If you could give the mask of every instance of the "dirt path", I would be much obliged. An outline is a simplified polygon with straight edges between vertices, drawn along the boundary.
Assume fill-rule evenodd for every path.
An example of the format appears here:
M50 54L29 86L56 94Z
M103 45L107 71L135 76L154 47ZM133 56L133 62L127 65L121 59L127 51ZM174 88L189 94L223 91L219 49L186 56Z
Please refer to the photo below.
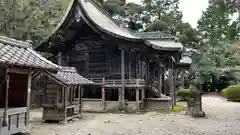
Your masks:
M203 96L203 107L208 116L207 119L195 119L190 117L183 114L159 114L154 112L150 112L145 114L134 115L118 114L84 114L84 118L68 124L67 125L51 124L44 124L40 122L39 118L41 118L41 113L34 111L31 113L32 123L31 131L32 135L240 135L240 103L234 103L228 102L221 98L213 96Z

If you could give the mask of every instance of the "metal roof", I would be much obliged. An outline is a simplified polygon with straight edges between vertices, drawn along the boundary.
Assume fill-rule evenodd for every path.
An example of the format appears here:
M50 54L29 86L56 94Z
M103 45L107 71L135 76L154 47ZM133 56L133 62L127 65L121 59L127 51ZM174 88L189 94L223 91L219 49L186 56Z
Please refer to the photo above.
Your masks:
M7 38L9 37L0 36L0 64L7 65L18 66L25 67L29 67L43 69L56 70L60 68L59 66L53 63L42 56L35 51L31 48L29 43L13 39Z

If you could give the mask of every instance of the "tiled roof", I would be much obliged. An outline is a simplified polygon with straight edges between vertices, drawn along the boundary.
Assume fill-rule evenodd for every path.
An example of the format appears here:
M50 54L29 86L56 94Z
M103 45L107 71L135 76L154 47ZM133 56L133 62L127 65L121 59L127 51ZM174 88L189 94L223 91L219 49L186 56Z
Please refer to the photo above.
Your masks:
M171 35L169 32L137 32L139 33L134 33L134 35L141 38L142 39L146 40L146 42L147 44L152 46L152 48L159 50L182 50L183 47L181 43L177 41L176 42L176 37Z
M162 39L160 40L165 39L170 39L174 40L176 37L170 34L170 32L166 31L162 32L138 32L134 33L134 35L141 38L142 39L149 40L153 40Z
M160 50L167 50L165 51L169 50L173 51L174 50L182 50L183 47L181 43L179 42L178 42L171 40L147 40L146 42L147 44L152 46L153 49Z
M59 66L55 64L43 57L35 51L31 49L31 48L29 43L13 39L8 38L3 36L0 36L0 64L16 66L25 67L30 67L34 68L43 69L56 70L60 68Z
M93 84L93 82L85 78L78 74L76 68L72 67L61 67L61 71L60 69L57 74L50 73L52 76L63 83L67 85L86 85Z

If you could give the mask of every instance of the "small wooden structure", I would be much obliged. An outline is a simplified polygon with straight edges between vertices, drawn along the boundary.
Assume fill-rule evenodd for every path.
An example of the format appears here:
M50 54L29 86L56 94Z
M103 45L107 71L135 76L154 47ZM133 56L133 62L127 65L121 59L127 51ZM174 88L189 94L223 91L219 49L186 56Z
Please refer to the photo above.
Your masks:
M0 36L0 135L8 135L23 132L28 128L29 124L30 95L31 89L31 84L32 72L37 69L38 71L47 69L50 70L57 70L59 67L41 56L30 48L30 44L5 37Z
M84 85L89 85L93 84L93 82L79 75L74 67L61 67L60 71L56 74L48 72L47 71L39 75L34 81L40 81L44 83L43 86L44 86L43 91L43 104L42 102L43 110L43 119L47 121L48 120L53 120L66 122L74 118L81 118L82 97L82 93L81 88L82 90Z

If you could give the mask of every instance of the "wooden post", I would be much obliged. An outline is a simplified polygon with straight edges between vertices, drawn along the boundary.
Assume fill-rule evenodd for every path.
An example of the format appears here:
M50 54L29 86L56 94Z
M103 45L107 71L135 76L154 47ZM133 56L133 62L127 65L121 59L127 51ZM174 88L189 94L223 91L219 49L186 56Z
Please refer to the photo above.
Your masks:
M79 108L81 114L82 112L83 100L82 101L84 89L83 86L80 90L80 94L81 100L80 99L81 103L80 107Z
M102 99L104 110L106 110L105 97L105 88L103 86L101 87Z
M68 87L64 87L64 119L63 124L66 124L67 120L67 101L68 103L67 99L67 95L69 87L68 89Z
M172 106L173 108L176 102L175 99L175 81L173 80L175 80L174 76L175 72L174 74L173 60L171 59L169 59L169 67L170 71L169 78L170 91L170 95L172 100Z
M131 51L129 52L128 63L128 69L129 79L133 78L132 77L131 72Z
M139 89L137 87L136 92L136 102L137 108L137 112L140 112L139 99Z
M119 95L118 100L120 104L121 102L121 96L122 92L121 94L121 88L118 88L118 97Z
M176 104L176 70L174 64L173 66L173 106L177 105Z
M9 79L8 68L5 73L6 86L5 93L5 107L4 111L3 118L2 126L5 127L8 125L8 97L9 83Z
M81 104L82 100L81 95L81 87L79 86L77 86L78 94L78 100L79 110L79 114L81 114Z
M145 89L143 88L141 88L141 92L142 90L141 94L142 100L141 98L142 102L142 106L140 107L144 108L144 104L145 96Z
M157 86L158 90L159 97L161 97L162 89L162 72L160 68L158 70L158 88Z
M121 103L123 106L124 107L125 93L124 89L125 91L125 59L124 54L125 52L122 48L121 50L121 92L122 90L121 95Z
M89 62L89 54L87 49L85 49L85 63L84 67L85 66L84 70L85 78L88 74L88 72L89 64L88 66Z
M26 123L27 121L27 127L30 123L30 112L31 98L31 87L32 73L30 68L28 75L28 84L27 99L27 118Z

